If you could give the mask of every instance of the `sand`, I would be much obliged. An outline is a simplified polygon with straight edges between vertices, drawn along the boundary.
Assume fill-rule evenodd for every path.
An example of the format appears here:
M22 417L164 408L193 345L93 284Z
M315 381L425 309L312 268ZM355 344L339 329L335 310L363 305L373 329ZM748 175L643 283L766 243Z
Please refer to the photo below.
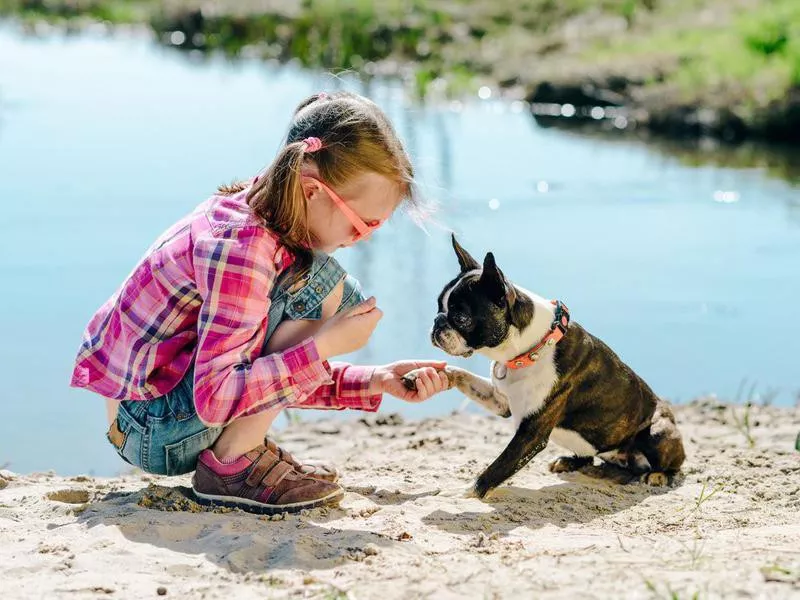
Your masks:
M375 598L381 600L418 598L800 598L800 454L793 448L800 425L799 409L754 406L750 410L752 443L734 421L746 411L708 399L675 408L689 456L682 475L668 488L651 488L643 484L619 485L578 474L549 474L546 463L560 453L553 443L510 481L484 501L463 496L474 476L498 454L512 433L510 421L470 413L406 423L395 415L371 415L362 420L302 422L281 432L280 443L301 457L334 459L342 470L347 493L339 508L314 510L297 516L261 517L237 511L208 512L188 498L189 477L165 478L134 472L113 478L63 477L53 473L17 474L3 471L0 480L0 583L3 598L144 598L158 596L196 598Z

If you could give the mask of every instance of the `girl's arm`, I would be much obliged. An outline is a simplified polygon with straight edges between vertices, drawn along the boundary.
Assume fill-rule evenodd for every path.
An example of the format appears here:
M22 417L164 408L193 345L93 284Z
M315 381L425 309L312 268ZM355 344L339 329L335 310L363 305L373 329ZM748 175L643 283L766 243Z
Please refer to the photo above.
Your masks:
M331 370L320 358L313 339L309 338L283 351L261 356L266 330L270 296L278 271L274 261L278 248L275 239L260 227L254 226L202 235L195 242L193 257L197 285L202 301L198 323L197 351L195 365L195 402L198 415L205 424L212 426L226 424L237 417L262 411L275 406L302 403L322 385L336 385L349 387L350 377Z

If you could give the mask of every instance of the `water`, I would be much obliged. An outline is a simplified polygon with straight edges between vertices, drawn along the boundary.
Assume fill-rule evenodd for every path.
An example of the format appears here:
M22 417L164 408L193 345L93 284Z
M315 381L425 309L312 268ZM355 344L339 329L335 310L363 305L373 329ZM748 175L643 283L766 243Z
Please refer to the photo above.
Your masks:
M53 469L65 474L87 471L110 475L125 468L104 441L104 410L99 396L67 387L81 332L92 313L111 294L155 236L206 197L219 183L254 174L273 157L296 102L314 91L342 86L370 95L389 112L411 152L429 192L442 200L441 222L457 231L463 244L479 258L491 249L507 275L525 288L566 301L576 320L604 339L661 394L680 402L708 392L734 398L746 378L743 394L770 395L778 403L791 404L800 386L797 363L800 322L795 317L800 279L800 189L764 170L685 165L658 149L637 143L590 138L538 127L528 115L507 104L476 99L455 110L449 105L414 106L397 84L339 79L289 66L195 58L156 46L143 34L24 37L11 28L0 29L0 280L2 284L0 367L4 416L0 424L0 462L19 472ZM456 273L447 232L432 226L428 235L399 215L368 244L340 253L340 261L377 297L386 315L368 348L350 358L360 363L380 363L405 358L443 358L426 338L441 286ZM416 417L445 414L463 404L460 395L450 391L418 406L387 398L382 409ZM485 374L488 366L480 356L454 362Z

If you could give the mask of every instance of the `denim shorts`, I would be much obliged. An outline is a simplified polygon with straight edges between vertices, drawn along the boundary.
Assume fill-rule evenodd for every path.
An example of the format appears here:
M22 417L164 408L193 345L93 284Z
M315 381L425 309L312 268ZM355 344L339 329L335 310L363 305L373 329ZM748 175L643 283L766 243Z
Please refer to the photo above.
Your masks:
M124 461L149 473L165 475L179 475L194 471L199 454L214 444L222 431L222 427L206 427L198 417L194 403L193 365L175 388L162 397L147 401L120 401L117 418L107 433L107 438ZM344 277L344 292L339 311L364 301L360 286L354 278L346 273L334 259L322 253L315 253L311 267L298 286L294 284L290 292L280 277L271 295L271 303L268 312L266 341L271 337L279 323L286 320L320 319L323 301Z

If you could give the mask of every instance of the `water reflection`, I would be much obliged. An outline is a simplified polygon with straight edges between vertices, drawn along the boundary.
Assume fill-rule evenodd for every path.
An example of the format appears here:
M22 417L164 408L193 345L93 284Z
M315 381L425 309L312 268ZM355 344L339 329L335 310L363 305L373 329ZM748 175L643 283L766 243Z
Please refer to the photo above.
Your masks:
M0 240L0 276L6 286L0 329L16 343L0 346L0 375L11 384L6 423L33 422L50 441L39 454L11 452L26 447L25 430L5 428L0 435L0 455L8 455L22 471L52 467L68 473L94 466L106 473L120 467L101 436L103 414L95 396L65 387L78 338L91 313L107 298L155 236L198 203L222 181L255 173L274 154L296 101L313 92L342 87L364 93L385 108L406 143L428 194L443 201L439 222L454 229L476 257L491 249L508 276L531 290L567 301L577 320L604 339L662 394L680 401L708 391L732 396L743 376L780 390L775 403L786 403L800 385L795 371L799 322L785 318L778 327L764 327L764 306L791 307L800 291L800 229L785 217L784 205L797 206L798 192L788 184L742 166L750 159L767 162L771 174L783 175L772 163L781 153L753 151L729 168L683 164L660 146L618 136L584 135L536 125L523 104L487 99L418 102L394 79L342 76L253 60L198 62L139 37L53 36L37 40L0 29L0 86L6 99L0 143L0 196L4 201L5 234ZM380 302L386 314L370 345L350 359L365 364L415 357L445 358L429 343L428 332L441 288L455 273L456 265L445 230L431 226L430 235L398 216L369 241L336 256ZM418 406L387 400L385 410L403 410L410 418L445 413L461 405L460 395L450 393ZM454 362L485 375L487 362L477 356ZM698 162L732 160L705 149ZM36 364L36 377L17 377ZM46 448L55 446L65 450L55 457ZM42 340L47 340L47 360L42 360Z
M629 144L633 142L639 142L664 155L676 158L682 164L693 167L709 165L733 169L759 169L774 177L788 181L794 184L800 183L800 148L793 145L750 141L737 144L728 144L712 138L688 139L673 139L651 134L643 129L632 129L625 132L620 131L612 125L603 127L582 121L537 114L531 115L537 125L544 128L556 128L566 133L601 140L614 144Z

